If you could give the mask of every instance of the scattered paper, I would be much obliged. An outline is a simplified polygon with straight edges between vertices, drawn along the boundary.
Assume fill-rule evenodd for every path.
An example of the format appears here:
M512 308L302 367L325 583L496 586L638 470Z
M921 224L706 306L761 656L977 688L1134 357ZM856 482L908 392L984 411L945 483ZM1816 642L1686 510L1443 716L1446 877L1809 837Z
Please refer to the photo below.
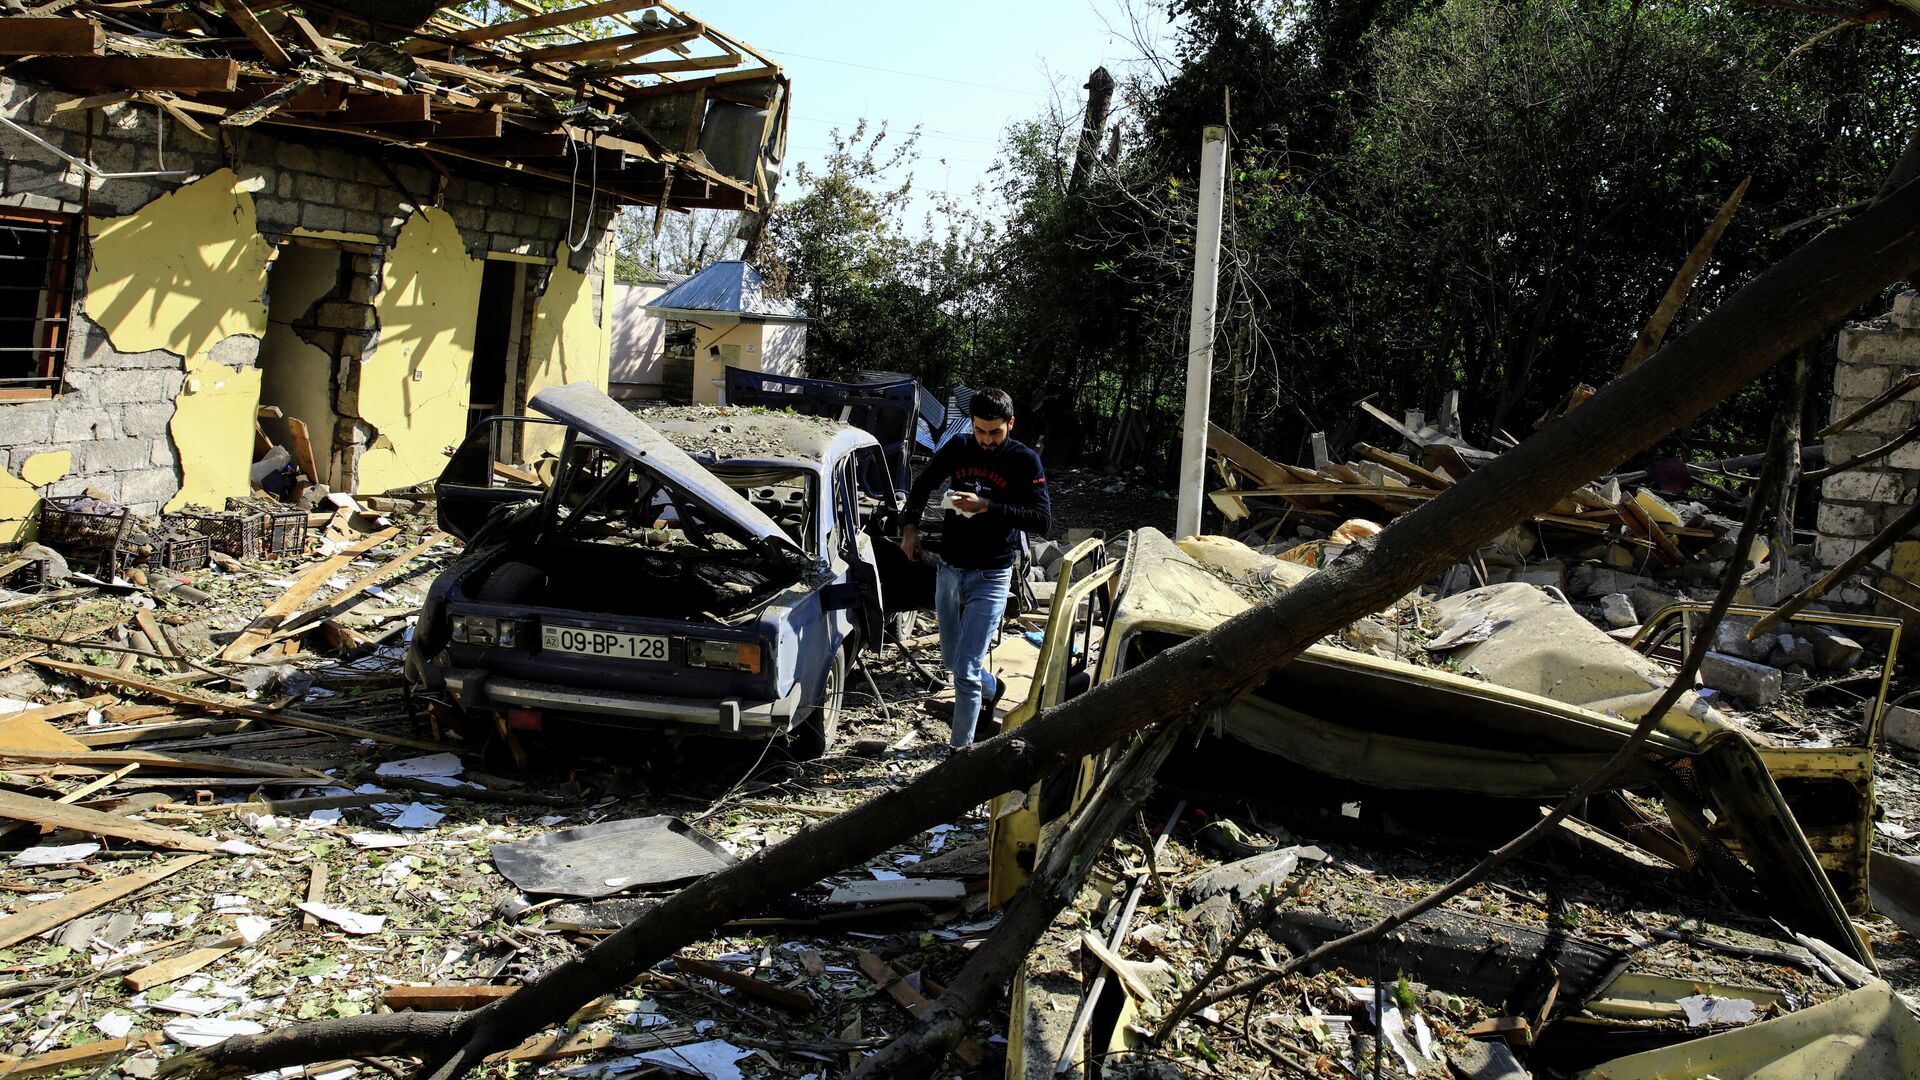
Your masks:
M67 845L49 845L43 844L27 848L15 854L9 865L19 867L54 866L80 862L101 850L101 845L92 841Z
M447 815L417 801L403 805L395 804L382 804L376 808L382 810L385 823L392 827L406 829L420 829L431 828L438 824Z
M897 872L879 869L871 869L870 872L875 880L884 881L891 881L904 880L905 875Z
M218 996L202 996L180 993L174 993L159 1001L149 1001L146 1006L151 1009L184 1014L199 1017L230 1007L235 1002Z
M362 848L393 848L411 846L414 842L411 838L397 834L362 832L351 834L348 838L351 843Z
M654 1065L687 1075L702 1077L708 1080L742 1080L743 1075L735 1062L754 1053L721 1040L703 1042L662 1049L561 1070L563 1075L609 1077L634 1071L642 1065ZM702 1022L711 1027L711 1022L703 1021L695 1025L697 1030Z
M252 915L244 915L235 919L235 927L246 945L252 945L272 928L272 921L263 917Z
M376 768L375 775L380 776L417 778L428 779L453 777L459 775L463 767L457 755L450 753L439 753L383 763Z
M193 1048L201 1048L215 1045L233 1036L261 1034L266 1030L261 1024L243 1020L223 1020L195 1018L176 1021L163 1026L163 1031L171 1041Z
M243 895L235 894L217 894L214 898L214 914L251 914L251 902L249 898Z
M387 916L363 914L322 902L303 902L297 905L299 909L320 919L338 925L349 933L359 935L377 933L383 928Z
M135 1017L116 1011L110 1011L94 1021L94 1027L110 1038L118 1039L126 1037L135 1025Z
M235 855L256 855L262 853L262 849L244 842L237 839L230 839L220 843L217 848L222 852Z
M1704 993L1676 999L1678 1004L1684 1009L1690 1027L1700 1027L1715 1024L1748 1023L1756 1019L1756 1005L1750 999L1718 997Z

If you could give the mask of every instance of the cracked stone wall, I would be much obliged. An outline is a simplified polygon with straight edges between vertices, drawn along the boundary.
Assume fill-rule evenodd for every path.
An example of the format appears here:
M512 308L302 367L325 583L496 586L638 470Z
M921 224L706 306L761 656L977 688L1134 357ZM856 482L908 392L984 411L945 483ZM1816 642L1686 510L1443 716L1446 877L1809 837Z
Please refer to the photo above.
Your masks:
M1822 570L1830 569L1857 552L1910 506L1920 486L1920 443L1910 443L1869 464L1828 477L1822 483L1814 559ZM1906 377L1920 371L1920 294L1909 291L1897 297L1888 316L1849 326L1840 333L1830 423L1847 416ZM1910 603L1920 603L1920 592L1897 579L1920 581L1920 542L1902 541L1873 561L1876 567L1896 577L1865 571L1827 597L1838 605L1905 617L1912 614L1866 585ZM1907 393L1860 422L1826 440L1827 462L1841 462L1882 446L1920 422L1920 389Z
M408 153L365 142L321 143L283 137L267 128L224 130L209 124L221 141L203 140L149 106L129 102L101 109L54 111L79 95L0 77L0 113L105 173L183 169L183 177L94 179L9 129L0 127L0 205L67 212L97 223L123 218L226 167L237 177L235 205L250 203L251 229L272 246L294 234L373 246L383 270L407 223L427 208L447 222L468 259L509 257L563 266L589 280L577 293L595 306L583 324L602 339L607 335L603 282L611 252L612 212L601 200L583 250L571 253L564 240L575 198L568 191L537 190L487 179L501 173L444 176ZM13 481L28 458L47 451L72 450L72 469L43 492L68 495L90 488L148 514L179 496L193 462L181 460L177 406L192 396L199 365L215 365L256 383L262 327L194 341L191 357L178 348L128 347L125 329L139 319L138 313L102 313L87 292L93 245L83 240L62 392L47 400L0 402L0 469ZM393 390L402 402L418 400L419 343L394 327L375 327L366 357L347 355L342 362L376 364L381 341L411 342L409 361L392 365L409 383ZM458 354L472 344L445 333L431 342L438 369L464 378ZM442 303L432 281L410 283L414 314ZM144 295L157 299L175 288L164 265L156 265ZM431 460L421 448L401 447L414 473ZM445 303L472 303L465 286L451 290ZM411 481L408 470L382 469L382 480ZM261 271L252 302L266 303L266 274ZM564 320L569 332L584 332L578 315ZM584 215L588 191L577 192L578 214ZM228 474L212 484L223 491L234 483ZM353 298L354 302L379 304L379 296Z

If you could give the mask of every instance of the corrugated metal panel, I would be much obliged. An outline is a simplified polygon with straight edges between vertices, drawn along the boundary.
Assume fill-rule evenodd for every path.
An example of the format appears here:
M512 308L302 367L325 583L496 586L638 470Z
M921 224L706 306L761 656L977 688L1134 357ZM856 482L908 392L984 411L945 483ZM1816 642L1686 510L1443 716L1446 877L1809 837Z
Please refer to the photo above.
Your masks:
M688 278L653 300L646 306L653 311L703 311L785 319L799 319L805 317L792 302L768 296L765 291L763 275L743 261L729 260L713 264Z

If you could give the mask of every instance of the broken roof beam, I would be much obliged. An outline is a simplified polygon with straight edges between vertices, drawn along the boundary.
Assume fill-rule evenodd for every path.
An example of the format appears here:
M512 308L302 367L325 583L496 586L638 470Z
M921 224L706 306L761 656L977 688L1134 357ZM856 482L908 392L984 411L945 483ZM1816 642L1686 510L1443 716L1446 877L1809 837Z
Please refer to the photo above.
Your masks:
M721 55L683 58L642 63L602 69L582 69L576 78L622 78L636 76L722 69L735 67L744 59L738 53L726 53Z
M429 123L418 125L404 125L400 130L406 133L414 133L427 140L500 139L504 130L503 118L499 113L488 111L463 111L437 114Z
M513 61L523 67L552 62L624 59L642 55L697 38L705 34L705 27L697 22L689 25L668 27L602 39L538 48L514 54Z
M243 0L228 0L223 5L223 12L260 52L266 63L274 68L286 70L296 66L284 48L265 28Z
M237 85L238 63L234 60L152 56L140 57L77 56L73 57L43 57L28 62L27 67L32 76L71 86L134 90L207 91L232 91Z
M695 80L664 82L645 86L629 87L625 96L629 99L649 97L702 90L728 84L778 77L781 71L776 65L726 72Z
M559 27L655 6L655 0L601 0L601 2L584 5L580 7L548 12L527 18L455 32L448 36L464 45L493 41L529 32Z
M342 119L348 123L372 125L423 123L433 120L433 97L426 95L391 95L372 94L349 96L342 112Z
M75 56L100 54L104 46L104 29L91 18L36 16L0 16L0 56L48 55L53 56Z

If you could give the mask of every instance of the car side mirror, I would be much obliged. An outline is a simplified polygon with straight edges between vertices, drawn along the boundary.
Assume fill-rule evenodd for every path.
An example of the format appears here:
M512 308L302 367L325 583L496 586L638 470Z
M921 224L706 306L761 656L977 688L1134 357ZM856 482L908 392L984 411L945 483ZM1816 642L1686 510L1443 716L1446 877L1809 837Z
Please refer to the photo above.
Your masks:
M828 612L859 609L863 604L864 599L859 585L850 581L827 585L820 590L822 608Z

